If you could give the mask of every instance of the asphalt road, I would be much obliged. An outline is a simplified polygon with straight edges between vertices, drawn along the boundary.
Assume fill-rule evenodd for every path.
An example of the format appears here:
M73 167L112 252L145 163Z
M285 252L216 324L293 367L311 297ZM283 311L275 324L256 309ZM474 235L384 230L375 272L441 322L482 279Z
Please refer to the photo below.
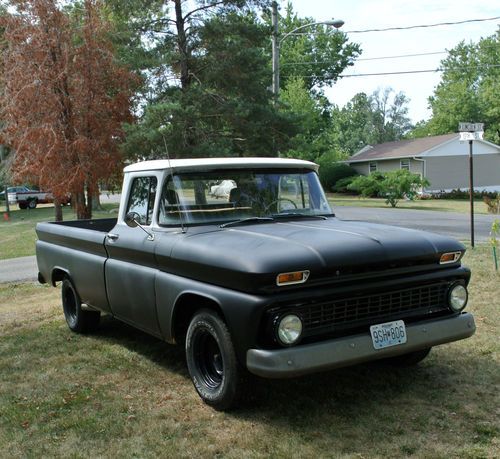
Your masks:
M35 256L29 256L11 259L0 260L0 283L33 281L37 279L38 270L37 269Z
M470 241L470 230L468 214L445 212L384 208L338 207L333 210L340 219L347 220L366 221L424 230L451 236L462 241ZM5 260L0 260L0 283L33 281L37 279L36 257L32 256ZM492 222L499 216L489 215L475 215L475 242L483 242L488 239ZM117 199L116 195L112 198Z
M470 218L468 214L461 213L389 208L377 208L343 207L340 206L333 209L335 213L339 218L346 220L351 220L366 221L429 231L453 237L462 241L470 241ZM475 242L483 242L488 239L493 221L500 216L477 214L474 217Z

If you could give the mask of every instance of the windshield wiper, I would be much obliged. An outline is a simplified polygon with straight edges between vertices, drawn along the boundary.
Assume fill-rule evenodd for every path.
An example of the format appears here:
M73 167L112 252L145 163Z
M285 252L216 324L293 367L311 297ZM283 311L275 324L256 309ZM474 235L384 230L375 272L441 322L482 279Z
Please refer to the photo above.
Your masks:
M224 228L241 224L254 223L262 223L274 221L274 217L247 217L249 218L244 218L239 220L228 222L220 225L220 228Z
M296 218L319 219L326 220L329 218L325 215L316 215L304 214L296 212L286 212L288 213L274 214L273 213L273 218L276 219ZM334 216L332 213L330 216Z

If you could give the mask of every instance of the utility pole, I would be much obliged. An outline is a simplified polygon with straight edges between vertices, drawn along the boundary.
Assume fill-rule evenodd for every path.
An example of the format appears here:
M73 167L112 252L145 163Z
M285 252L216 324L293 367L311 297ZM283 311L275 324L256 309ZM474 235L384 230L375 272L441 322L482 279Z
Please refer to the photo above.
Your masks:
M275 104L279 93L279 47L278 36L279 32L278 27L278 6L276 1L272 1L272 29L273 27L272 36L272 92L274 96L274 100Z

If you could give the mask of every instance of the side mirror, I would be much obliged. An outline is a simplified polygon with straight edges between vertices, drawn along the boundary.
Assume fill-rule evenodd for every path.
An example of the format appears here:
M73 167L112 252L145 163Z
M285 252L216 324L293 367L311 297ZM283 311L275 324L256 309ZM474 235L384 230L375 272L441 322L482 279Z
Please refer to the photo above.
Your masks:
M124 222L131 228L139 227L140 228L148 235L148 240L153 242L155 238L153 233L152 233L143 227L140 222L140 215L136 212L130 212L125 215Z
M124 220L128 227L134 228L140 225L140 215L136 212L130 212L125 215L125 216Z

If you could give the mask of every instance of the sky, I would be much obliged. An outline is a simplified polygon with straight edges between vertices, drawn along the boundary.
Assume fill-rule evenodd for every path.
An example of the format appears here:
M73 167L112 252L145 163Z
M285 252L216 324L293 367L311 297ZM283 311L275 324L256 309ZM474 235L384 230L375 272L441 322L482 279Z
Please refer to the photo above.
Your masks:
M341 30L347 33L349 40L360 44L363 51L359 59L365 59L412 54L431 53L444 53L413 57L359 61L344 71L344 74L352 74L390 72L436 69L440 66L440 61L446 57L446 50L453 48L462 40L476 42L482 37L492 36L497 30L500 24L499 20L407 30L361 33L349 33L349 31L420 25L488 18L500 16L500 2L496 0L412 0L383 0L379 1L367 0L292 0L293 7L300 17L310 17L317 21L323 21L333 19L342 19L345 23ZM356 94L360 92L371 93L379 88L391 87L396 92L403 91L410 100L409 115L413 122L429 118L431 113L428 107L428 97L432 95L435 87L439 84L441 72L428 73L344 78L325 91L330 101L340 106L344 105ZM283 10L287 2L282 0L277 2Z

